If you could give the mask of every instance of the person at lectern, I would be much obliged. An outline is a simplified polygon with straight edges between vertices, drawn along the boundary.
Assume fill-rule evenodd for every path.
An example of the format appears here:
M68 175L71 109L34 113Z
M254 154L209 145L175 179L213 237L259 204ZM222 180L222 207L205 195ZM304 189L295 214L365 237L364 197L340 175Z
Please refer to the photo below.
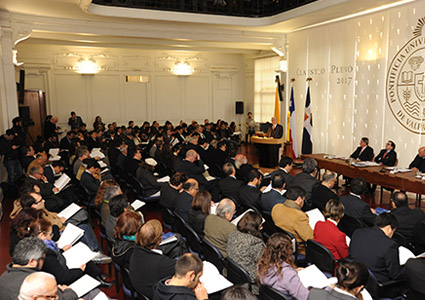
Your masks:
M277 139L278 139L282 138L283 134L283 127L279 124L277 124L277 119L276 117L272 117L271 121L272 123L272 125L268 130L267 136L270 137Z
M374 154L373 147L372 149L369 145L368 147L369 139L366 137L362 137L360 141L360 145L350 156L351 158L362 161L372 161Z
M418 149L418 153L412 162L410 163L409 168L413 170L411 171L418 172L416 171L425 172L425 147L421 147Z

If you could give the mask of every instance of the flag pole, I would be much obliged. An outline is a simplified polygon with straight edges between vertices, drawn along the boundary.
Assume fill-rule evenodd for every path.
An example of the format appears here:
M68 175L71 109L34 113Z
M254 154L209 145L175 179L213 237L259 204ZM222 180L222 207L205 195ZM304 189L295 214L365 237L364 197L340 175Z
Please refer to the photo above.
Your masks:
M287 136L286 141L289 142L290 140L290 116L291 114L288 107L287 114L287 131L286 138ZM290 81L291 88L292 88L295 81L295 78L291 78ZM290 101L288 101L289 106L290 105Z

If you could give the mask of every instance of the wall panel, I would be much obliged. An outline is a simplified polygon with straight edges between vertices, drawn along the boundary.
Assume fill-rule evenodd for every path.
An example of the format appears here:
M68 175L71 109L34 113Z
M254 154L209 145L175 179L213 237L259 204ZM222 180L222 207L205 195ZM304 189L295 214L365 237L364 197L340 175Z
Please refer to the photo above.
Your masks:
M125 96L124 100L126 105L125 106L125 119L132 120L139 124L144 121L148 119L148 113L147 109L148 109L147 103L148 99L147 95L148 91L147 83L143 83L125 82L124 85L124 90Z
M210 77L197 77L193 76L186 79L185 82L185 119L187 120L198 119L199 121L203 121L203 119L211 117L210 110L211 106L210 93ZM195 89L192 87L198 87Z
M67 121L70 116L70 112L73 111L77 112L78 115L82 117L85 122L87 122L88 112L86 103L87 99L86 92L86 83L85 78L79 74L54 74L54 87L56 92L55 99L54 107L56 108L56 111L52 113L57 115L61 124L67 124Z
M172 75L168 76L155 76L155 90L154 109L155 107L154 119L160 122L167 120L176 120L181 117L182 103L182 87L181 80L184 80L186 78L180 78L177 76Z
M99 74L88 79L91 81L92 109L92 116L101 115L103 122L108 123L112 122L117 119L118 116L121 120L122 103L120 103L120 76L113 76L101 75ZM92 124L94 122L94 118L88 122L88 124Z

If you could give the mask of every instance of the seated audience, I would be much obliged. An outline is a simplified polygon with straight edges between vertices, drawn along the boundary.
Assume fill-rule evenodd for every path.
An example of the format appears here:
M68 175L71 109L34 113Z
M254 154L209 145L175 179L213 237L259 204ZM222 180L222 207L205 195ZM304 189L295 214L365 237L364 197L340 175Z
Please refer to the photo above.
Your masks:
M142 224L142 219L141 214L130 211L124 211L118 218L115 225L114 230L114 235L115 241L113 244L111 256L113 261L118 264L122 268L129 268L129 264L135 243L135 236L138 230Z
M395 152L395 148L396 146L394 142L390 140L386 143L385 149L382 149L379 154L375 157L374 161L382 165L389 166L393 166L396 164L397 158L397 153Z
M385 281L400 279L402 276L402 269L399 262L398 244L391 239L398 226L398 223L396 217L390 213L382 213L375 219L375 226L370 228L359 229L354 232L349 247L349 256L354 260L364 263L367 267L375 276L378 282L387 282Z
M242 186L240 190L240 199L242 208L252 208L260 213L261 209L261 197L262 193L259 187L261 183L262 175L258 170L254 169L249 172L247 177L248 183Z
M368 281L369 275L367 268L362 264L358 262L350 262L344 261L339 264L336 271L337 283L331 290L314 288L309 292L308 300L325 300L358 299L363 299L361 292L365 288Z
M142 161L142 154L140 150L134 147L130 148L129 153L127 159L125 163L125 169L129 175L130 174L136 177L137 171Z
M227 251L228 257L232 259L246 270L249 274L252 280L256 282L257 274L257 263L260 256L265 247L261 231L262 218L260 214L256 212L248 211L237 224L237 231L230 232L227 243ZM259 286L252 286L254 294L258 294L259 290Z
M159 203L160 205L169 209L174 210L176 200L182 190L183 184L183 183L187 181L187 177L184 173L180 172L177 172L172 175L168 184L164 184L161 188L160 198Z
M53 299L58 298L58 291L60 290L57 285L55 278L50 274L43 272L34 272L26 277L22 283L19 292L17 299L22 300L31 300L41 298L49 299Z
M1 289L0 298L2 300L16 300L19 293L20 286L26 277L31 274L40 271L43 266L44 259L46 255L47 249L46 245L42 241L35 237L26 237L17 244L12 255L12 262L6 266L6 270L0 277L0 291ZM60 300L75 300L79 297L70 287L63 290L58 290L58 295Z
M360 141L360 146L356 148L356 149L350 156L350 158L361 161L372 161L374 154L373 148L372 148L368 145L370 140L366 137L362 137Z
M408 203L408 198L406 194L402 192L396 192L392 195L391 202L392 209L392 213L396 218L399 225L397 229L397 232L404 236L408 242L413 244L415 243L414 234L414 229L417 224L425 220L425 212L421 209L413 209L409 208Z
M418 149L418 153L412 162L410 163L409 168L412 169L413 172L425 172L425 147L421 147Z
M166 184L158 181L154 174L155 167L158 163L152 158L148 158L143 161L140 166L137 170L137 174L136 176L139 181L143 184L144 189L145 197L154 196L159 196L161 188Z
M87 163L87 167L86 169L81 176L80 183L81 186L84 187L87 192L89 196L94 195L96 195L101 183L100 165L99 164L96 160L92 159L90 159Z
M293 184L294 177L290 174L293 168L293 159L287 156L282 156L279 162L279 169L276 170L271 173L271 177L278 173L283 174L284 180L285 178L286 186L287 188L291 187Z
M339 197L331 190L336 182L336 174L330 171L326 171L323 177L322 183L313 187L312 192L312 208L318 208L322 213L324 209L327 202L331 199L339 200Z
M105 227L106 220L110 213L109 208L109 200L114 196L122 193L119 184L113 180L104 180L101 184L97 192L94 200L94 204L96 209L100 209L101 215L101 226Z
M269 191L261 195L261 204L262 212L270 215L274 206L277 204L281 204L285 203L286 199L284 195L285 191L285 186L286 186L284 178L282 174L277 173L272 177L271 184L272 189Z
M194 197L198 192L199 188L198 182L194 179L190 178L183 184L183 189L182 191L179 195L176 200L174 212L180 216L181 217L187 222L189 221L189 213Z
M85 168L84 165L83 161L86 159L90 158L90 152L89 152L87 147L86 146L82 146L77 148L75 153L76 157L76 159L73 164L73 172L76 177L78 173L81 172L80 169L81 167Z
M257 300L257 297L251 293L248 289L242 285L234 285L223 292L220 298L220 300Z
M316 223L314 231L314 240L318 242L327 248L332 254L335 260L339 260L348 256L348 248L346 239L346 235L338 229L337 225L344 215L344 207L338 200L332 199L327 202L323 213L326 218L326 221L320 221Z
M405 265L404 269L404 273L409 291L408 291L406 300L418 300L425 299L425 258L421 257L422 258L409 259Z
M294 177L293 186L298 186L304 189L306 193L306 201L304 209L305 211L310 209L312 206L312 191L314 186L321 184L316 177L317 169L317 161L312 158L308 158L304 160L301 173L299 173Z
M115 226L118 218L122 213L130 209L130 204L126 195L124 194L120 194L113 196L109 201L109 209L110 213L108 217L106 219L105 226L105 230L107 238L109 242L115 242L114 231Z
M223 167L223 175L227 177L221 179L218 183L219 188L220 192L222 198L229 198L235 201L236 206L240 205L240 197L239 192L243 184L244 183L236 178L236 170L232 163L225 163Z
M60 175L64 171L65 167L65 163L63 161L59 160L57 161L53 161L49 164L46 164L45 168L44 166L44 175L49 183L54 184L56 179L55 177Z
M133 253L130 259L129 272L129 276L133 286L137 293L145 295L151 300L153 297L153 286L159 281L167 277L171 277L174 273L176 261L173 259L159 253L157 249L162 239L162 225L158 220L153 219L142 225L136 234L136 245L134 246Z
M25 174L27 171L28 167L35 158L35 152L33 147L31 146L24 146L21 150L22 155L21 162L22 167Z
M258 262L258 276L259 282L263 285L267 285L272 287L295 300L306 300L309 293L308 289L304 287L299 278L293 258L293 248L291 239L285 233L274 233L268 240L265 248Z
M361 195L363 194L366 189L367 185L363 178L356 178L352 180L350 188L350 195L345 195L340 198L341 203L344 205L345 210L345 214L353 218L358 219L362 223L367 226L373 226L376 218L375 210L369 207L369 205L361 199Z
M199 236L204 236L204 229L205 221L206 217L210 214L212 202L212 198L209 192L205 191L199 191L193 199L189 213L189 218L188 223L195 231Z
M301 243L306 241L309 239L313 239L313 231L309 223L309 218L307 214L301 210L304 203L306 192L300 187L294 186L286 192L287 199L284 204L278 204L274 206L271 214L274 224L279 227L293 234L299 244L298 247L298 252L301 254L305 254L305 246Z
M227 244L228 238L231 232L237 230L236 226L229 221L231 221L236 209L234 202L232 200L225 198L219 202L216 210L216 214L211 214L206 217L205 222L204 233L205 239L215 246L221 253L223 257L227 257Z
M154 287L153 299L157 300L164 299L174 299L197 300L204 300L208 299L208 294L203 283L199 280L203 273L203 262L199 257L192 253L186 253L177 260L175 264L175 272L172 278L168 279L163 279L157 283Z

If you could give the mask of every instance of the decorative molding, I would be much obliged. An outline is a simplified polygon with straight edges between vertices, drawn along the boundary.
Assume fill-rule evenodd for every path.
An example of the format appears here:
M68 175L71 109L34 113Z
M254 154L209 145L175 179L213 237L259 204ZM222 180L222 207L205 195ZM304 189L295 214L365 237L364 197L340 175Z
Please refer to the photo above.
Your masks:
M80 8L84 11L84 12L89 13L89 8L92 3L92 0L80 0L79 3Z
M123 56L122 59L122 69L126 70L141 71L149 71L151 68L151 58L146 56L143 56L135 55L133 56Z
M28 24L16 24L14 23L12 27L13 29L13 37L12 37L14 45L15 46L20 42L25 40L31 36L33 30L31 26Z

